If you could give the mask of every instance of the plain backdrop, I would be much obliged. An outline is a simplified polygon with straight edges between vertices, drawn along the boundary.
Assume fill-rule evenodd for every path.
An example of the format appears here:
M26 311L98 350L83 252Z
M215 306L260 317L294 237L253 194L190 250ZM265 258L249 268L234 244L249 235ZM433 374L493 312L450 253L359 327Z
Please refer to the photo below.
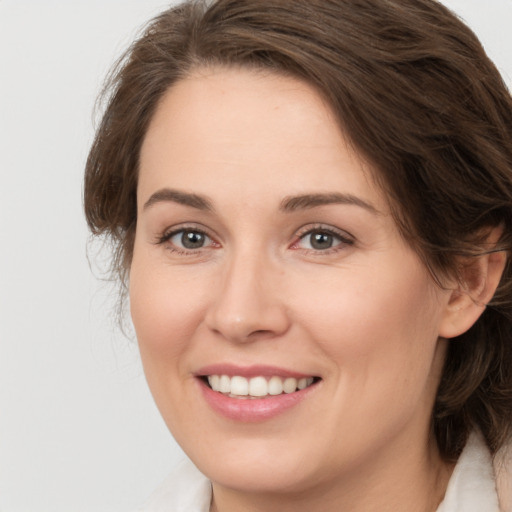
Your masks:
M122 335L115 324L113 289L92 275L86 256L88 236L82 212L82 173L87 152L93 136L93 104L109 66L135 36L140 26L170 3L159 0L89 0L85 3L62 0L0 0L0 459L0 512L115 512L134 510L183 455L161 421L145 383L135 343ZM474 28L510 86L512 82L512 0L445 0Z

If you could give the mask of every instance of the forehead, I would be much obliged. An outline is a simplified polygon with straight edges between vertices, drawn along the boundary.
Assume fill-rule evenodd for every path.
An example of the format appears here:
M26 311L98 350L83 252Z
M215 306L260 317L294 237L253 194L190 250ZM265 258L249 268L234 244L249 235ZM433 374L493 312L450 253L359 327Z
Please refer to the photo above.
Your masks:
M274 190L290 195L313 191L326 192L339 191L369 198L382 204L385 200L372 182L373 171L361 155L354 151L344 136L331 109L313 87L295 78L264 72L241 69L211 69L198 71L173 85L163 97L150 124L141 151L139 189L139 195L147 196L160 186L201 189L206 195L213 189L218 192L218 183L230 183L229 191L238 186L240 192L250 187L253 197L260 192L267 196Z

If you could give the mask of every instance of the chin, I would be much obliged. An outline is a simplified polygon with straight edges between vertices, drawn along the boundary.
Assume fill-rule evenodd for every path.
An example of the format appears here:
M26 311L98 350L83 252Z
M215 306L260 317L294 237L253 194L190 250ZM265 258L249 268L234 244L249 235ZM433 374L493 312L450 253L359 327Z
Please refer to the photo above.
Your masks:
M195 462L197 466L212 482L223 487L245 493L270 494L294 494L305 490L313 481L319 479L313 477L312 467L308 467L307 473L302 470L303 462L297 459L293 461L279 460L275 456L267 459L264 463L253 462L248 456L242 459L238 459L227 457L221 465L216 462L209 463L202 461Z

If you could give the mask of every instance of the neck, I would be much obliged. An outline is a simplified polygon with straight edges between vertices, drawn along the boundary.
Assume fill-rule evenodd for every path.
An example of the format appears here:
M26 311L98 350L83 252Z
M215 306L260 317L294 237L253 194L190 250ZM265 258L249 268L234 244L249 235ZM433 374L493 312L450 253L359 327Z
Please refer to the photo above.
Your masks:
M310 487L303 486L299 491L285 493L279 492L245 492L231 489L214 483L212 505L209 512L237 512L241 510L245 512L304 512L314 510L331 512L435 512L443 498L454 466L441 460L435 443L429 443L423 450L413 451L409 448L397 452L395 446L391 451L396 457L388 460L385 455L373 459L370 470L366 467L358 468L329 481L325 481ZM403 454L398 460L396 453Z

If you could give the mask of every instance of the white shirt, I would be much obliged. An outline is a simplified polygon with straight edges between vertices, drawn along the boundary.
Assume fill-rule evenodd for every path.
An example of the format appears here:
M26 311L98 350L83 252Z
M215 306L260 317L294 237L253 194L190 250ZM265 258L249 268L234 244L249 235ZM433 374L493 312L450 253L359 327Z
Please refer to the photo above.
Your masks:
M459 459L452 475L443 501L436 512L500 512L491 455L481 435L473 432Z
M491 456L481 436L473 432L457 463L449 483L444 500L440 505L436 512L499 512L499 507ZM212 492L210 481L189 461L185 460L175 468L172 473L155 492L146 504L138 512L209 512Z

